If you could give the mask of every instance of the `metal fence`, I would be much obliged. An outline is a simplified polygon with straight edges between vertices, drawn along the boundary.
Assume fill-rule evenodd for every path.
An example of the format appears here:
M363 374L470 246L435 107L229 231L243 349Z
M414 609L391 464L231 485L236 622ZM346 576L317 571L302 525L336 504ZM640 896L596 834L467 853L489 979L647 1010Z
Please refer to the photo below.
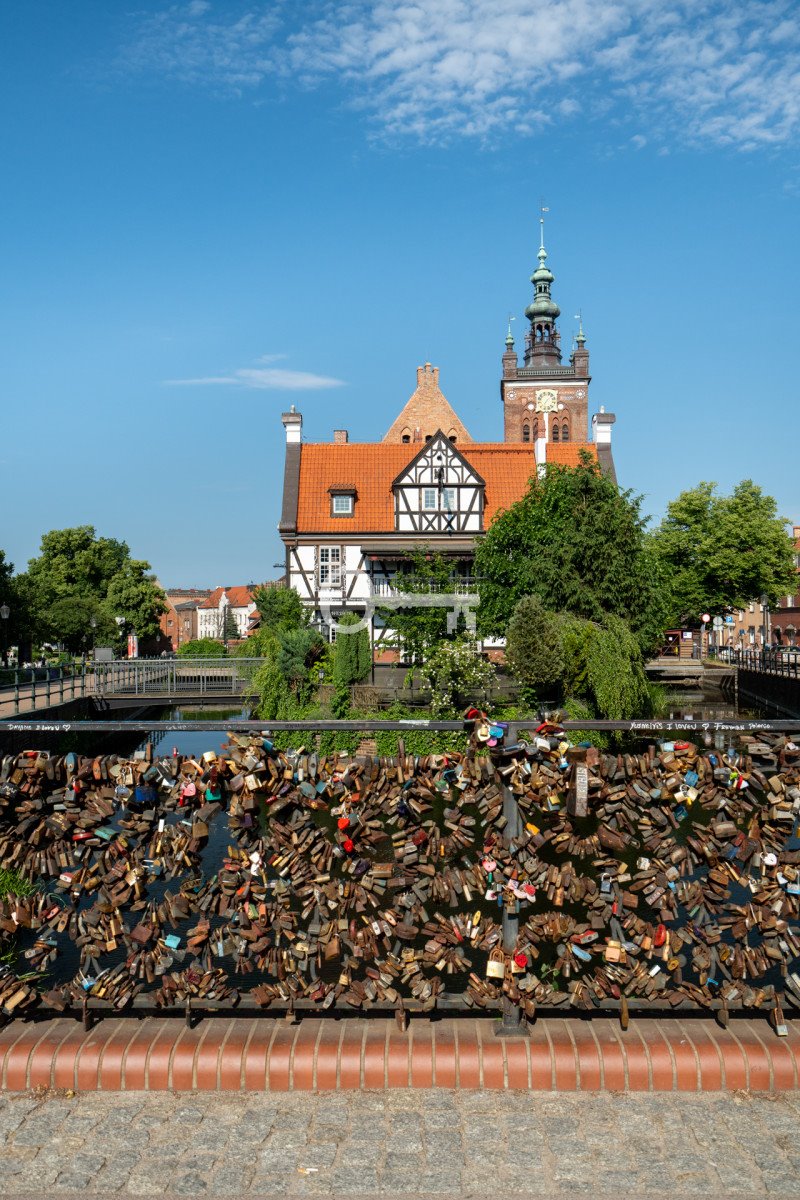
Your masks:
M115 660L106 663L82 664L73 668L21 669L6 672L5 682L0 684L0 714L4 717L49 708L87 697L108 698L128 696L157 697L180 700L182 696L243 697L249 690L255 673L265 660L261 658L226 658L203 659L151 659Z
M217 657L205 659L186 658L143 660L122 660L96 664L93 675L93 694L102 697L129 695L179 697L184 694L239 697L247 691L257 670L266 660L262 658Z
M737 650L720 647L713 656L721 662L725 662L745 670L779 676L797 678L800 674L800 649Z

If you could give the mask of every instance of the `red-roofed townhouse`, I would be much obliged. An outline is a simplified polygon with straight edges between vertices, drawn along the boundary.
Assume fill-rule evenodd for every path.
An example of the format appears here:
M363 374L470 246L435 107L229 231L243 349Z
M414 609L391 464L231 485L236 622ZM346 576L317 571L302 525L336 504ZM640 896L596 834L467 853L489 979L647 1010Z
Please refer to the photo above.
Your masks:
M225 624L226 612L229 612L236 624L238 638L243 639L248 637L250 617L256 608L253 596L255 585L224 587L217 587L197 609L197 638L211 638L219 640L227 640L225 634Z

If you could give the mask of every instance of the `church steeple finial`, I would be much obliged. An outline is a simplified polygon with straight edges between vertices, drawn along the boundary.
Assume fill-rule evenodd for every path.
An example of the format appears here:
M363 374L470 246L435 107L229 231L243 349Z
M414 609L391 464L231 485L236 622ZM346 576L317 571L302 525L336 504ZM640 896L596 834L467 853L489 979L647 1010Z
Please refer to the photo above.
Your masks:
M585 344L586 340L582 324L582 310L579 310L579 314L575 314L575 319L578 319L579 323L579 331L575 339L577 346L582 348Z
M507 334L505 340L505 344L508 350L514 349L514 340L511 327L511 323L516 319L513 315L509 314Z
M526 338L525 365L557 365L561 362L560 339L555 322L560 314L560 309L553 299L550 290L555 277L547 266L547 254L544 243L544 215L550 209L542 203L540 209L540 247L538 253L538 265L531 277L534 288L534 299L524 312L532 327Z

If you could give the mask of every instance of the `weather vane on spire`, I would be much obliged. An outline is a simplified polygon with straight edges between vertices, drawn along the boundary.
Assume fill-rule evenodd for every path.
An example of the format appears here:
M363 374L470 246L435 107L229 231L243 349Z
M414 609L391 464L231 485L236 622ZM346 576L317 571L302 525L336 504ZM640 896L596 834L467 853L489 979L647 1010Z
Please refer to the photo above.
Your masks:
M549 212L549 206L545 205L543 198L540 198L540 248L544 250L544 214Z

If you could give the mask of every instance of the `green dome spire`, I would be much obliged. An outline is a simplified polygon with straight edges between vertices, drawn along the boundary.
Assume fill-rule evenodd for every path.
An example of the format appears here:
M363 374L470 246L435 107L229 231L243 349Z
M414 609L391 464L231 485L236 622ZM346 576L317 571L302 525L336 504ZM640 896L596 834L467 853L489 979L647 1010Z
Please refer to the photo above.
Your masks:
M549 322L554 322L560 314L560 310L550 294L550 287L554 280L554 276L546 265L547 253L544 244L544 217L540 216L541 231L538 258L539 264L530 278L533 285L535 294L532 302L525 310L526 317L534 324L538 321L543 319Z
M538 253L538 264L531 277L534 288L534 298L525 310L525 314L530 323L530 331L526 336L525 366L552 366L560 364L560 337L556 324L561 311L551 295L551 286L555 278L547 265L547 254L544 243L544 213L549 210L542 206L540 217L540 245Z

